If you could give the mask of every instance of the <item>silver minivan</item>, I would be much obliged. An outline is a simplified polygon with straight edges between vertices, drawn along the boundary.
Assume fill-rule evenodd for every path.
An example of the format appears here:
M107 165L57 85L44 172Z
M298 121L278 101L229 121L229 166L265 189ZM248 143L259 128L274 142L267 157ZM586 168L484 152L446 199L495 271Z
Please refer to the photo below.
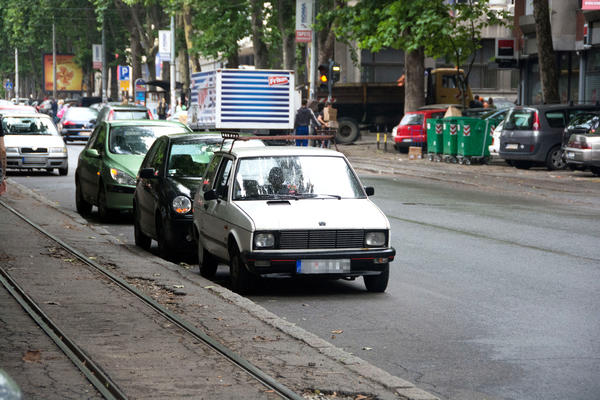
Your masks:
M515 167L527 169L535 165L545 165L549 170L562 169L566 167L561 147L563 131L572 117L580 113L596 110L600 110L600 106L590 105L539 105L537 106L520 106L512 108L506 117L500 139L499 155Z

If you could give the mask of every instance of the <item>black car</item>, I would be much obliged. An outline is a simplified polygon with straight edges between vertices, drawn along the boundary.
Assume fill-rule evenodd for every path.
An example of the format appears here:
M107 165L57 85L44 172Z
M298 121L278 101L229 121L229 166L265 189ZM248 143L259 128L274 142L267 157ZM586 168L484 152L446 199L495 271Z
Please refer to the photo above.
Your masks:
M58 124L58 127L64 141L67 142L70 140L88 140L93 129L98 114L96 110L86 107L79 107L71 106L66 111Z
M196 190L201 182L203 172L214 151L220 148L223 140L219 134L175 134L163 136L156 140L146 155L139 170L133 203L135 244L149 250L152 238L157 241L161 257L170 258L179 252L190 253L195 250L192 234L192 200Z

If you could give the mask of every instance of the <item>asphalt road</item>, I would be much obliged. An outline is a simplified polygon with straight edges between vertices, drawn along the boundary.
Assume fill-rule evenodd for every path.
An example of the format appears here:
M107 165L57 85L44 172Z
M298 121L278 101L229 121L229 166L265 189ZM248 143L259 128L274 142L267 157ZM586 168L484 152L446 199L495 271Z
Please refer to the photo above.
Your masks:
M386 370L446 399L597 399L600 395L600 341L600 249L600 210L517 191L503 191L501 181L495 181L496 188L481 190L473 186L406 176L362 175L363 184L375 186L375 201L391 220L393 244L397 252L387 293L379 295L365 292L362 280L325 282L315 281L271 280L264 282L259 295L251 296L252 300L278 315ZM67 209L75 210L73 176L81 144L69 144L70 172L68 177L51 176L43 172L11 174L11 178L37 191ZM89 223L100 223L124 242L133 243L133 231L128 218L109 224L101 223L92 216ZM227 287L227 268L221 267L216 280Z

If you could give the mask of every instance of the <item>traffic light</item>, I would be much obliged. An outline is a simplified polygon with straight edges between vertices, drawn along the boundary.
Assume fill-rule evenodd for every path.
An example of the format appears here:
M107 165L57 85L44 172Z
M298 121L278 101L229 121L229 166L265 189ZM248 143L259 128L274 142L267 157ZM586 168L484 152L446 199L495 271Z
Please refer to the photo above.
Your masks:
M331 60L330 59L329 66L329 74L330 80L332 85L340 79L340 75L341 69L339 64Z
M329 81L330 81L329 76L330 71L329 69L329 65L325 64L321 64L318 68L319 72L319 82L320 88L324 89L328 89Z

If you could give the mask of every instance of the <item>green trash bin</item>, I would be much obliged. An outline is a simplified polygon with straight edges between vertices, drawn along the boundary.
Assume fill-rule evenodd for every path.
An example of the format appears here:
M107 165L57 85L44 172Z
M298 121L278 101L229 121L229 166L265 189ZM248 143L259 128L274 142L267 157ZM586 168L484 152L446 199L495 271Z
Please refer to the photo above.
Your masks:
M428 157L430 161L440 161L443 153L443 127L444 119L428 119L427 124L427 143Z
M489 150L489 146L491 142L490 130L492 121L469 117L456 117L462 128L458 135L458 142L457 157L459 163L471 164L471 162L488 162L490 155Z
M444 161L449 162L457 162L458 138L459 133L461 129L460 120L456 117L448 117L443 119L443 155Z

